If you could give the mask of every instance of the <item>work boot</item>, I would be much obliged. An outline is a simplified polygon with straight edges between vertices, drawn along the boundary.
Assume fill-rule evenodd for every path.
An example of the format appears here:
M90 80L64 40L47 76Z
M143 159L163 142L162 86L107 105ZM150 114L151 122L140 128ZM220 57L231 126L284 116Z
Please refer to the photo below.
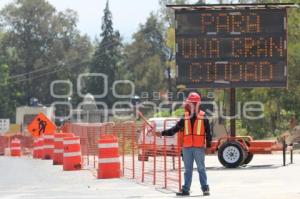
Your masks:
M210 191L209 186L208 186L204 188L203 191L203 195L205 196L209 196L210 195Z
M177 196L188 196L191 194L189 193L191 192L182 190L181 192L177 192L176 195Z

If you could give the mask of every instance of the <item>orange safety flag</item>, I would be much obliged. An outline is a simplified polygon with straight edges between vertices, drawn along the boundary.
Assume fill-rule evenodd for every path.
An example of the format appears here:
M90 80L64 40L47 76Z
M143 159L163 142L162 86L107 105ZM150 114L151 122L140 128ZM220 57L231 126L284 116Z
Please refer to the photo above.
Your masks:
M39 113L34 119L28 126L27 128L30 133L35 137L38 137L44 134L54 134L56 130L56 125L42 113Z

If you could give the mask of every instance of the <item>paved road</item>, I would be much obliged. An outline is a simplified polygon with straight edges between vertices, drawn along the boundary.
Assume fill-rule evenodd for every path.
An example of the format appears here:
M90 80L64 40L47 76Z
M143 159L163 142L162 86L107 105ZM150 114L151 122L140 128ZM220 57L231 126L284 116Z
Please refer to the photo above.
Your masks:
M124 179L104 180L97 180L90 171L68 172L63 172L61 166L52 166L51 161L34 160L30 158L14 158L1 156L0 159L0 199L71 199L116 198L176 198L173 193L163 193L150 186L141 185L129 180ZM281 167L281 155L257 155L248 167L237 169L223 169L218 162L216 156L208 156L207 160L208 174L212 192L212 196L208 197L214 199L295 199L300 199L300 155L295 155L295 164L285 167ZM194 173L194 179L192 187L192 195L196 197L202 195L199 188L197 173Z

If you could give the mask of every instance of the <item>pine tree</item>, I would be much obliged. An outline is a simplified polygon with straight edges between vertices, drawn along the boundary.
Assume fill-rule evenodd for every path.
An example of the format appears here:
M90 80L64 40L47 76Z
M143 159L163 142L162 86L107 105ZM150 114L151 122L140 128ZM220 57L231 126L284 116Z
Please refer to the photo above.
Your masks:
M112 14L109 8L109 1L107 1L106 6L104 10L104 15L102 19L102 24L101 29L102 31L100 35L101 39L97 47L92 59L90 67L90 73L101 73L107 75L108 79L108 88L110 88L117 77L118 65L120 61L121 57L121 40L119 32L113 30ZM104 90L103 85L103 81L98 78L91 78L89 82L88 88L88 92L94 95L98 94L102 94ZM114 101L114 99L110 92L109 92L107 96L102 100L107 103L108 106L111 106Z

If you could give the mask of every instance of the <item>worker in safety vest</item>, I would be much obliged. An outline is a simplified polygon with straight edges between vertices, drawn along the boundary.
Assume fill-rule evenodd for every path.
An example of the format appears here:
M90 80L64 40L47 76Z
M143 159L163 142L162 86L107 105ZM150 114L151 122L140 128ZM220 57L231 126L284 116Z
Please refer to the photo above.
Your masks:
M171 136L175 134L180 131L183 131L183 158L185 170L184 177L185 184L182 188L182 191L176 194L178 196L186 196L190 195L190 187L192 182L193 164L195 159L197 165L200 181L202 191L204 196L210 195L209 188L207 182L207 178L205 164L205 149L211 147L211 141L212 139L209 122L204 112L200 110L201 98L199 94L193 92L189 94L184 106L185 108L185 116L173 127L169 129L165 130L161 132L156 132L156 136Z

